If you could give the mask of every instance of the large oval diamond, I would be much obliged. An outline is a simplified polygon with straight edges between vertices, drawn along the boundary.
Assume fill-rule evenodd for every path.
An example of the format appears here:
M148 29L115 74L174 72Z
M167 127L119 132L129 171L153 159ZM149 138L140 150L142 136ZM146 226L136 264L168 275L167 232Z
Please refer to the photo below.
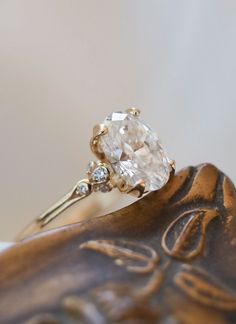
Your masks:
M114 112L105 119L104 123L108 128L108 133L100 137L100 148L104 153L107 159L111 164L114 170L121 178L125 180L127 184L133 187L143 180L145 184L145 190L152 191L159 189L165 185L169 179L171 168L167 157L159 141L158 137L154 131L140 120L140 118L135 116L130 113L118 112Z

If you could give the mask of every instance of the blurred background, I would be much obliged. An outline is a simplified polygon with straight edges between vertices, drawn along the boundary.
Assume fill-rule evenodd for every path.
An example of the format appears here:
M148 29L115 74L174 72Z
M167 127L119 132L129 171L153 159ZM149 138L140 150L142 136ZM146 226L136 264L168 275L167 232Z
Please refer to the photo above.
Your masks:
M147 1L137 0L85 0L20 0L0 0L0 177L1 181L0 192L0 240L12 240L22 228L64 194L83 176L88 161L93 158L88 145L93 125L103 120L111 111L120 110L133 106L142 109L143 118L156 129L169 155L177 160L177 168L209 161L215 164L236 181L235 123L236 115L236 0L201 0L185 1L151 0ZM121 199L120 205L128 203Z

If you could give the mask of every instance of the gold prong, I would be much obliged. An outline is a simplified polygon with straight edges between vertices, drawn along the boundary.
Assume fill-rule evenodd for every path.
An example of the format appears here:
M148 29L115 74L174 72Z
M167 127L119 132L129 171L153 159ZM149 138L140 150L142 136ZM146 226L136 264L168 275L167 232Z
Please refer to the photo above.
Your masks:
M140 116L141 112L138 108L132 107L128 109L127 108L126 112L133 115L133 116L138 117Z
M127 193L132 195L138 198L142 197L145 192L145 185L144 181L141 180L136 186L131 189L127 191Z
M108 128L103 124L97 124L99 125L95 125L93 129L93 136L90 142L90 146L92 151L98 158L99 159L103 161L105 158L105 157L104 153L99 150L99 140L100 136L103 136L108 133Z
M118 189L121 193L125 193L130 194L138 198L140 198L145 192L145 182L142 180L139 181L134 187L130 185L127 184L123 179L119 178L120 179L115 179L115 182L114 187L117 187Z
M176 164L175 160L169 160L169 162L171 169L170 175L170 179L172 179L175 173L176 168Z
M120 178L118 179L114 177L114 179L113 177L114 182L113 184L115 188L116 186L121 193L126 193L129 189L130 191L130 189L124 180Z
M176 161L174 160L170 160L170 162L169 162L171 167L172 167L173 170L176 170Z
M101 136L102 136L108 133L108 128L103 124L98 124L94 126L93 131L93 137L95 138Z

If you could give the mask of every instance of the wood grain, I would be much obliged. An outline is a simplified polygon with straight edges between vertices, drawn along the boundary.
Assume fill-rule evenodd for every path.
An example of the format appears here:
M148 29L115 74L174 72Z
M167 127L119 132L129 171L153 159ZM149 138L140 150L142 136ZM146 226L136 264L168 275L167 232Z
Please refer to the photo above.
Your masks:
M23 240L0 255L0 323L26 323L30 324L51 323L184 323L189 324L210 323L236 323L236 190L230 179L211 164L203 164L196 167L189 167L177 173L166 187L159 191L150 194L132 205L111 214L37 234Z

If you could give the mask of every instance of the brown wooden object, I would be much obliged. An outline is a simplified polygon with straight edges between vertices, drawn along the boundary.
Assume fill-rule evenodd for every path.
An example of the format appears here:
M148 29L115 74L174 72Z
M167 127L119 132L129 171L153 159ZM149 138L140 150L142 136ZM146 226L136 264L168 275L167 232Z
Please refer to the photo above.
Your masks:
M177 173L166 187L158 192L154 192L130 206L111 214L75 224L36 234L20 242L0 255L0 323L25 323L29 324L50 323L92 323L96 324L109 323L177 323L200 324L236 323L236 191L230 179L212 165L205 164L197 167L189 167Z

